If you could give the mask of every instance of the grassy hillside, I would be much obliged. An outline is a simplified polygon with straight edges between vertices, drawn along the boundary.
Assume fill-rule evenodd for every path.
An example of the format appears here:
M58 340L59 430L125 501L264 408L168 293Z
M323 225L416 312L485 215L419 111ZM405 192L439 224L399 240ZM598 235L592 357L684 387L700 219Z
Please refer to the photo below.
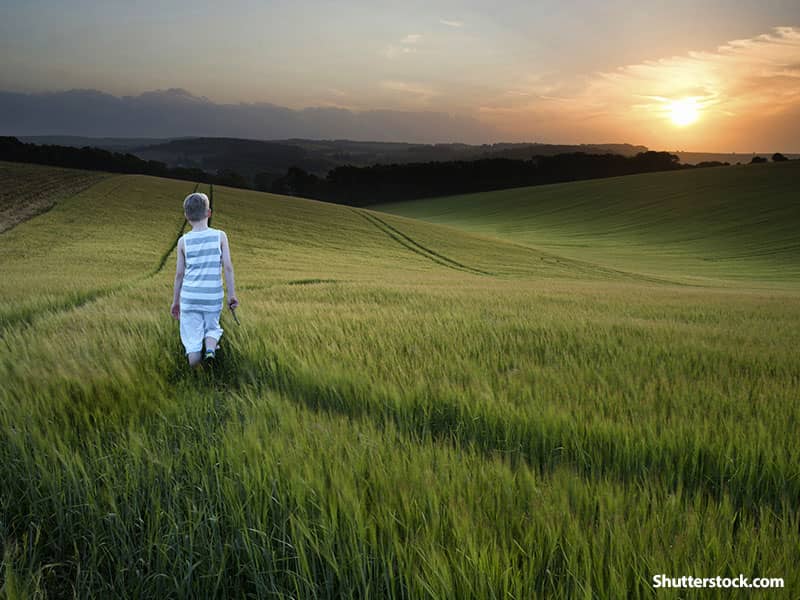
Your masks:
M4 593L47 591L50 596L412 598L651 597L654 573L785 577L788 590L798 589L800 456L795 437L800 416L800 361L790 349L800 336L800 296L793 290L674 285L662 275L642 277L406 218L308 201L223 188L215 189L215 225L229 234L239 290L241 327L223 314L223 349L216 367L189 373L169 309L181 199L194 187L184 182L124 175L108 179L1 236L4 318L0 337L0 531Z
M175 210L175 201L193 190L193 183L134 176L104 176L94 185L73 196L65 189L64 197L49 211L4 233L0 239L0 261L3 265L4 277L0 278L0 330L8 323L28 319L48 309L69 307L125 286L136 280L153 275L163 257L170 252L184 220L180 212ZM71 170L45 167L5 163L6 178L27 181L32 174L35 182L44 173L60 174ZM24 190L27 186L21 185L11 190ZM49 181L58 182L54 175Z
M800 205L797 194L797 183L800 179L800 161L784 163L649 174L382 205L380 210L510 240L553 253L621 269L698 281L720 280L796 282L800 273L800 244L796 233L800 224Z
M5 231L26 220L49 209L60 200L72 196L98 182L106 176L105 174L71 169L52 168L35 165L22 165L0 161L0 233Z
M214 225L229 223L235 228L234 246L241 248L246 283L249 272L259 273L255 287L267 285L263 281L282 283L334 277L347 281L369 281L390 273L429 281L454 274L487 277L561 276L576 279L627 276L592 272L585 265L499 241L492 241L445 228L314 201L223 188L220 204L224 211ZM144 176L123 175L111 177L55 206L51 211L3 235L0 251L5 277L0 280L0 326L53 307L63 307L101 295L156 274L185 225L180 202L197 184ZM6 163L5 177L23 182L48 172L51 183L68 170ZM21 185L7 189L22 196L29 187ZM70 188L65 184L65 197Z

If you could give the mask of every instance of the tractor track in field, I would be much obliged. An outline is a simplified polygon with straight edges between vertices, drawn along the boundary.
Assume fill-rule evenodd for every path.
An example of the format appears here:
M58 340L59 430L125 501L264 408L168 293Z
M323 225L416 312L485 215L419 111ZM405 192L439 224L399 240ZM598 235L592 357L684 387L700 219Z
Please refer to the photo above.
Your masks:
M187 222L184 217L178 229L177 234L169 249L161 257L157 266L149 276L153 276L159 273L164 267L169 257L175 249L185 229ZM194 192L198 188L196 186Z
M517 242L508 240L501 241L529 251L539 256L561 264L567 265L581 272L595 275L600 274L621 280L687 287L703 287L702 284L697 284L629 271L619 269L579 259L571 258L556 254Z
M409 236L368 211L357 209L351 209L364 218L368 222L392 239L407 249L435 263L448 268L477 275L488 276L493 276L496 274L469 266L454 260L421 244Z
M584 260L564 256L511 240L496 238L491 238L498 241L529 252L538 258L569 267L576 272L591 275L603 275L616 280L642 282L666 285L696 287L700 284L694 284L615 268Z
M357 209L353 209L387 235L408 249L443 266L483 276L496 276L495 273L484 271L456 261L424 246L404 233L370 212ZM590 262L573 259L550 253L525 245L505 240L498 240L535 253L540 258L546 258L554 262L566 265L586 273L596 274L600 273L614 278L660 284L693 286L690 284L671 280L598 265Z
M62 300L54 302L47 306L32 308L24 307L10 314L0 316L0 339L4 338L8 332L19 327L31 326L43 313L51 314L65 313L82 307L95 301L118 292L130 289L139 284L152 278L162 271L169 257L175 249L186 225L186 220L182 219L177 235L169 247L160 257L157 265L149 272L117 285L106 287L74 292ZM100 199L108 198L123 186L122 182L106 192ZM196 182L192 193L196 192L200 184Z

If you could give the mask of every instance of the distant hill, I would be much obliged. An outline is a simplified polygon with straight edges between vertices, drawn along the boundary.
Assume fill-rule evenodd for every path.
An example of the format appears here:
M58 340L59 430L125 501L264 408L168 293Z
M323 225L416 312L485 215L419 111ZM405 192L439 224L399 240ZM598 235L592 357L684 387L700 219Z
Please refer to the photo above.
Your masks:
M244 188L250 187L249 183L240 175L232 171L222 170L212 173L197 169L178 167L168 167L162 162L151 160L146 161L128 152L120 152L94 147L79 147L55 145L41 145L23 142L16 138L0 136L0 160L18 163L36 164L115 173L143 174Z
M535 156L547 156L575 152L598 154L615 154L629 157L648 150L643 146L624 144L579 145L558 145L527 143L504 143L477 145L461 144L419 144L369 141L292 139L268 141L231 138L187 138L127 148L129 152L145 160L156 160L172 167L199 169L209 172L232 171L242 175L256 189L268 190L274 181L285 174L291 166L322 177L337 167L346 166L366 167L375 165L457 161L470 161L500 158L520 160L527 160Z
M547 156L580 152L588 154L614 154L629 157L648 150L646 146L621 143L583 144L504 143L484 144L443 143L427 144L396 142L293 138L269 140L215 137L143 138L119 137L95 137L56 135L15 136L23 142L76 147L89 146L117 152L130 152L146 160L158 160L172 167L199 168L212 171L219 169L233 170L251 178L257 173L284 174L288 167L296 166L321 176L331 169L341 165L368 166L376 164L470 160L489 158L529 159L535 156ZM749 163L753 156L771 157L774 151L746 154L672 151L682 163L694 165L703 162ZM800 154L783 153L790 159L800 159Z
M338 166L322 178L295 167L291 167L287 174L274 182L271 192L304 197L357 206L365 206L381 203L486 191L634 174L648 172L700 168L680 164L676 156L665 152L648 151L629 157L612 154L588 154L581 152L517 159L492 157L467 160L417 162L401 164L378 164L370 166Z
M646 151L646 147L627 144L571 145L559 145L528 143L504 143L477 145L461 144L418 144L368 141L291 139L266 141L231 138L189 138L130 148L133 153L147 160L159 160L170 165L214 170L219 168L230 169L251 176L260 171L284 171L292 165L313 173L324 174L331 169L342 165L367 166L378 164L472 160L488 158L528 159L534 156L546 156L576 152L630 156Z
M25 221L52 208L58 202L82 191L109 176L105 173L26 164L0 162L0 234Z
M255 187L265 187L266 182L271 182L292 167L298 167L311 172L326 172L337 165L319 154L295 144L231 138L190 138L167 141L163 143L142 146L130 149L131 153L142 159L162 162L173 168L199 169L212 173L224 171L233 171L242 176Z
M800 160L788 162L672 171L419 200L380 205L374 209L512 241L575 259L590 261L610 267L654 274L691 275L698 278L755 279L797 282L800 278L800 243L796 234L800 223L800 205L797 201L797 183L800 179Z
M93 147L118 152L128 151L133 148L163 143L169 141L169 138L143 138L91 137L60 135L38 135L36 136L15 136L20 140L27 143L32 143L40 145L56 145L80 148L85 147Z
M174 168L201 169L208 172L233 171L244 176L252 187L269 190L271 182L285 174L289 167L298 167L310 173L322 175L339 166L370 166L378 164L480 160L488 158L529 159L534 156L547 156L577 152L592 154L615 154L629 157L645 151L647 147L621 143L565 145L530 143L502 143L475 145L456 143L426 144L397 142L359 141L342 139L320 140L297 138L274 140L210 137L162 138L91 137L53 135L17 136L22 142L64 146L80 148L89 146L116 152L130 153L144 160L156 160Z
M589 154L616 154L624 156L631 156L647 151L647 147L628 144L595 144L561 145L533 143L501 143L474 145L456 143L422 144L353 141L347 140L317 140L289 139L281 142L299 146L310 152L319 154L338 164L351 164L357 166L363 166L375 164L421 162L457 160L473 160L487 158L529 159L534 156L548 156L567 153L582 152Z
M25 143L13 137L0 137L0 160L122 173L162 176L272 192L358 206L436 196L443 196L658 171L696 168L679 163L677 156L664 152L648 151L629 156L607 152L595 154L581 152L527 155L533 151L555 151L569 147L528 144L499 144L476 147L459 144L417 148L406 144L361 143L348 141L320 142L296 140L285 143L229 138L198 138L178 139L121 152L89 146L82 147ZM373 158L388 147L387 157L393 152L403 158L429 156L430 151L464 157L458 160L394 161L356 166L347 151L331 155L331 149L358 151ZM697 167L710 167L721 163L704 163ZM613 149L586 145L579 148ZM112 139L117 143L129 143L124 139Z
M703 162L726 162L732 165L739 164L748 164L754 156L760 156L765 158L769 158L775 153L774 149L772 152L754 153L749 154L737 153L713 153L691 152L671 152L679 157L680 162L687 164L697 164ZM800 154L795 154L783 153L788 159L796 159L800 158Z

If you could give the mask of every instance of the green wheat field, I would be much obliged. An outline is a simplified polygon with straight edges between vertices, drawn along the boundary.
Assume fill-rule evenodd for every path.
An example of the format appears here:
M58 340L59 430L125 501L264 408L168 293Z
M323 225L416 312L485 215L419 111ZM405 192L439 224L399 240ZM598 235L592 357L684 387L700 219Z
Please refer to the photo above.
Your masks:
M226 313L219 364L193 373L185 365L176 322L169 316L177 239L184 225L181 202L196 184L141 176L91 174L0 162L0 215L15 225L0 235L0 584L4 597L191 598L679 598L686 594L652 588L653 575L784 577L786 598L800 591L800 294L800 161L625 177L387 205L368 210L227 188L215 188L213 225L228 232L236 274L241 327Z

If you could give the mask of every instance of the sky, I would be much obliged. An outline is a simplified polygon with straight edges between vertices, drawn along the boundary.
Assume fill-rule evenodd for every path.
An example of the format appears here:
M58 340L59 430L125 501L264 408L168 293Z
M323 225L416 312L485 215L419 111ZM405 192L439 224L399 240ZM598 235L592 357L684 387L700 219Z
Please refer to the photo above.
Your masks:
M343 109L339 114L356 124L363 115L402 115L403 127L386 125L397 141L420 141L434 114L450 124L434 130L440 141L534 141L550 143L592 143L627 142L659 149L722 152L779 151L800 153L800 4L797 0L636 2L617 0L506 1L499 4L481 2L351 0L303 2L253 0L203 1L0 0L0 91L33 95L70 90L97 90L118 98L139 97L142 93L178 89L207 103L242 113L266 104L296 111L308 108ZM353 125L351 138L369 134ZM405 130L420 139L401 139Z

